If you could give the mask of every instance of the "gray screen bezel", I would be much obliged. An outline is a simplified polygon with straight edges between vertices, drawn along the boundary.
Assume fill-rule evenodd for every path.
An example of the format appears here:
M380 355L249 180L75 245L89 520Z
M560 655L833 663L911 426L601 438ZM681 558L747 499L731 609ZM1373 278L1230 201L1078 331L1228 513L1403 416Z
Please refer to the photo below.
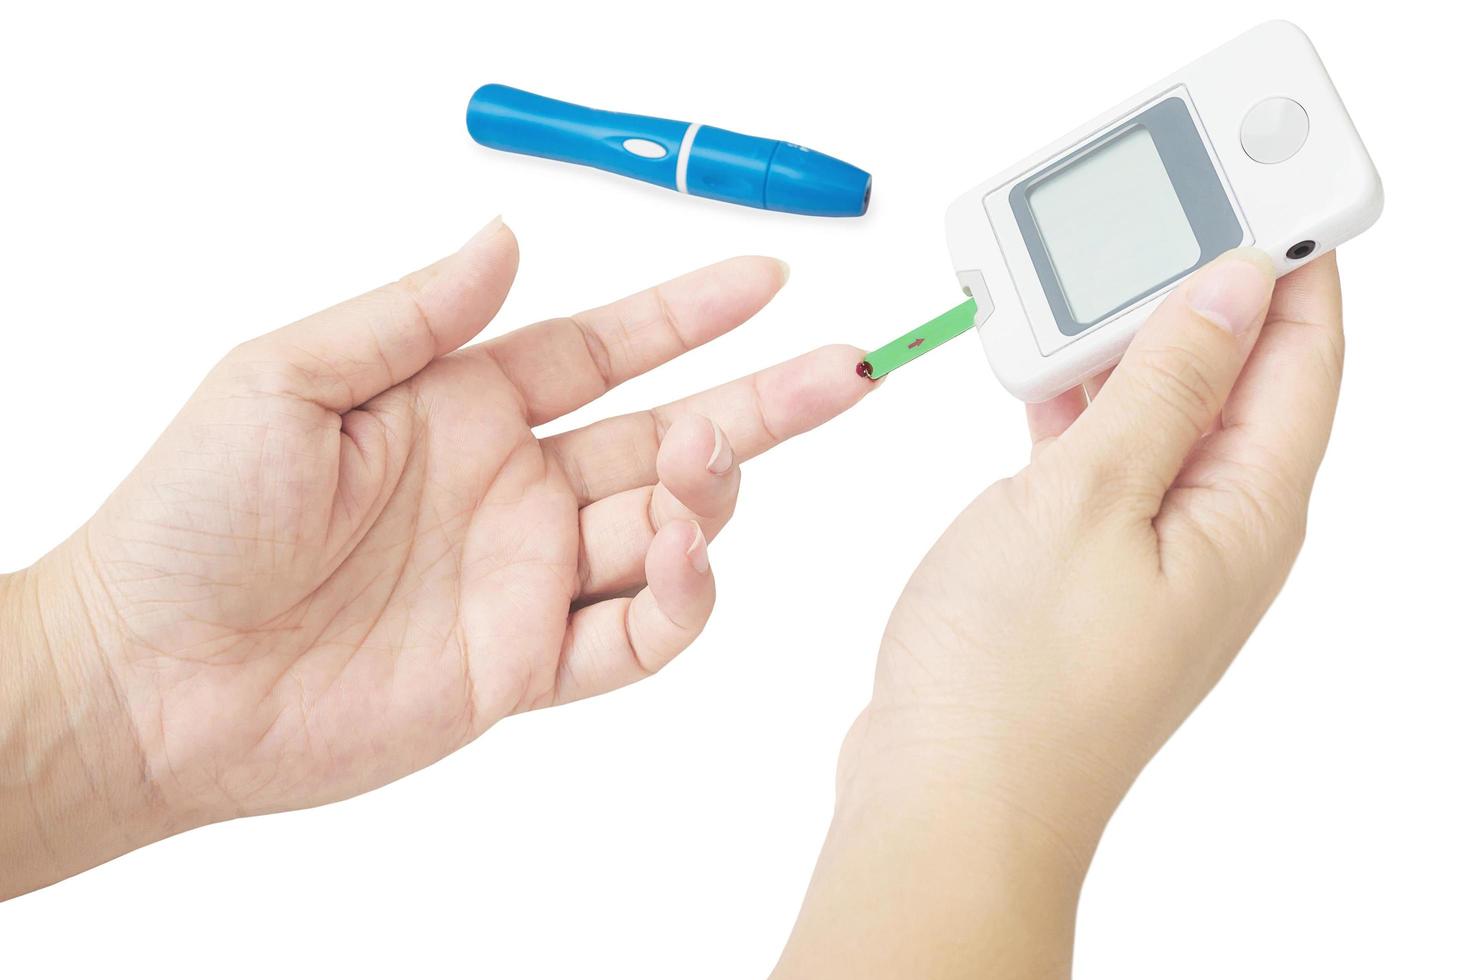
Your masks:
M1009 205L1058 329L1065 336L1074 337L1119 313L1164 287L1176 282L1244 240L1243 228L1186 103L1180 96L1172 96L1128 119L1039 172L1015 184L1009 192ZM1036 186L1114 140L1140 127L1149 132L1200 247L1200 256L1196 263L1173 277L1125 299L1095 319L1082 323L1075 319L1029 205L1029 194Z

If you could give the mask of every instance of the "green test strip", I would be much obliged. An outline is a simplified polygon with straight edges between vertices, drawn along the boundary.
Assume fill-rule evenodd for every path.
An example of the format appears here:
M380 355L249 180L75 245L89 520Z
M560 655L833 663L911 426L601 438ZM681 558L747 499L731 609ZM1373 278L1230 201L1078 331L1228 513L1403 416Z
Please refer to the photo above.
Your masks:
M974 324L977 306L972 298L964 302L888 344L869 353L859 367L859 373L876 381L895 369L908 363L970 329Z

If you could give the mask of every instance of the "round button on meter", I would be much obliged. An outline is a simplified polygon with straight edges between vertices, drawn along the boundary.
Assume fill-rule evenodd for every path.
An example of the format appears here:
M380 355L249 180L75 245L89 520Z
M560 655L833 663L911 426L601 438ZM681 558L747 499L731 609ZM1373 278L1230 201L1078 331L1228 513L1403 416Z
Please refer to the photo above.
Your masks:
M1297 153L1305 142L1309 131L1309 120L1305 109L1294 100L1282 97L1272 97L1262 101L1248 111L1241 124L1240 141L1245 153L1258 163L1273 164L1284 162Z

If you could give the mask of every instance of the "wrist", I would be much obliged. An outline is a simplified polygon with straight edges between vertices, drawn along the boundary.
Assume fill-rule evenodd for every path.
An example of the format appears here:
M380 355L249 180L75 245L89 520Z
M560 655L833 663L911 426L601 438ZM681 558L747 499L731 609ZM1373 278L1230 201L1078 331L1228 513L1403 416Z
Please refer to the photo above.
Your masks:
M977 976L1043 978L1068 976L1077 906L1092 847L1081 847L1046 816L1018 803L1004 788L1006 781L956 767L953 755L928 750L891 755L868 742L856 763L848 753L861 746L851 739L846 747L834 818L799 919L775 977L922 976L936 978Z
M1136 776L1136 769L1119 761L1087 735L1053 722L1038 726L1015 714L967 703L898 704L878 696L863 713L844 745L837 799L838 814L887 806L897 799L911 797L981 818L1012 820L1032 824L1040 840L1051 840L1060 859L1075 866L1079 878L1086 870L1107 823ZM1054 712L1021 713L1054 720Z
M115 628L94 614L87 574L67 543L27 570L0 577L0 786L0 899L16 895L64 878L177 831L153 785L124 696L108 656L108 645L116 642Z

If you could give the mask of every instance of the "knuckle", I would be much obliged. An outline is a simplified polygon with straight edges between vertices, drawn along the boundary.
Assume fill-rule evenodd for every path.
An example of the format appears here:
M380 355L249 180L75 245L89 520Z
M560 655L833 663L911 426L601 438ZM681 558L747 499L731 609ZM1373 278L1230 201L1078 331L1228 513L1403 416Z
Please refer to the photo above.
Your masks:
M1299 552L1305 540L1307 507L1310 488L1287 474L1291 471L1278 459L1252 468L1237 495L1244 501L1243 505L1256 533L1268 552L1285 554L1290 561Z
M1270 320L1268 325L1275 332L1292 334L1294 341L1311 350L1315 355L1324 375L1329 381L1341 376L1346 356L1346 338L1339 321L1325 322L1319 320L1287 317L1277 317Z
M287 390L291 381L292 370L270 350L265 338L253 338L237 345L216 366L213 373L222 379L253 391L270 392L277 389Z
M1191 564L1197 567L1203 563L1232 584L1248 590L1258 590L1263 582L1273 582L1277 588L1302 548L1306 533L1306 510L1297 495L1285 487L1269 488L1252 483L1246 484L1232 482L1193 490L1188 506L1178 510L1172 523L1189 531Z
M573 329L577 331L584 346L586 356L602 386L603 391L611 390L617 383L613 363L613 358L607 341L594 325L581 316L573 316L567 319Z
M687 352L696 346L689 338L680 315L670 301L663 285L653 287L652 292L659 314L660 321L682 351Z
M350 400L351 384L342 372L323 360L290 356L290 350L283 351L267 337L258 337L239 344L216 366L211 375L235 389L251 395L305 397L312 393L327 393Z
M664 482L646 489L648 496L643 507L639 508L641 522L636 529L641 547L646 550L659 530L676 517L677 499Z
M383 294L398 307L394 320L404 326L412 335L417 343L424 345L431 353L437 346L434 324L429 314L422 287L415 277L410 275L401 278L384 287Z
M1000 497L1005 510L1019 517L1036 537L1046 540L1075 540L1082 528L1094 520L1101 487L1111 479L1107 471L1091 466L1050 465L1042 467L1030 467L1014 478L994 485L989 492Z
M1157 493L1156 481L1126 458L1087 456L1072 458L1054 454L1030 467L1023 474L1024 498L1029 508L1052 513L1051 520L1075 533L1079 527L1111 523L1114 518L1133 519L1138 513L1152 505Z

